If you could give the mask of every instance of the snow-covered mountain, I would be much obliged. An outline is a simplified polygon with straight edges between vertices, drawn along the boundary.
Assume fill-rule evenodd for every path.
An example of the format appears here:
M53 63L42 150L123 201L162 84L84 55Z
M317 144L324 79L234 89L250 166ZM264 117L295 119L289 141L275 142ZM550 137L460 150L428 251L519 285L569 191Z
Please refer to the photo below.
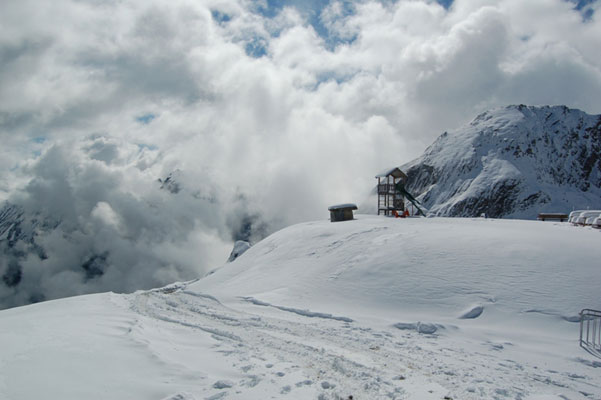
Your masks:
M1 284L3 283L8 291L11 291L21 283L23 276L23 272L20 264L30 253L42 260L47 258L46 251L36 242L35 238L39 232L48 232L54 229L58 226L58 222L44 217L37 213L32 215L28 215L23 208L15 204L5 203L0 209L0 260ZM38 293L32 293L27 302L35 302L43 300L44 296ZM4 296L0 295L0 299Z
M568 212L574 209L601 208L601 115L593 115L563 106L551 106L537 107L520 105L496 109L477 116L471 123L456 130L444 133L417 159L400 167L409 177L407 188L416 196L433 215L444 216L477 216L484 213L492 217L535 218L538 212Z
M600 308L599 231L563 223L475 218L417 218L403 219L358 215L354 221L331 223L326 219L291 226L273 234L204 278L131 294L108 293L73 297L0 311L0 399L146 399L179 400L224 399L312 399L331 400L350 399L465 400L498 399L549 400L601 398L601 361L579 346L578 312L583 308Z

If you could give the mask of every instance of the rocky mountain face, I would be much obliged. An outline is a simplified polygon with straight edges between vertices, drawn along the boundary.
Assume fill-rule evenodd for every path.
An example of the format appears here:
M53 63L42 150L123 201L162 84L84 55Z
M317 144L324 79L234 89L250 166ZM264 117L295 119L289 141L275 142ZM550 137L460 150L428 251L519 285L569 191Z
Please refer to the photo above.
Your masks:
M21 263L31 254L43 260L47 258L45 250L34 240L40 232L49 232L56 228L59 223L49 218L45 218L38 214L27 215L23 208L15 204L5 203L0 209L0 273L2 282L5 286L0 289L1 298L20 284L23 276ZM38 293L34 293L29 297L28 302L35 302L43 300L44 296Z
M444 133L417 159L400 167L408 176L407 189L423 203L431 215L468 217L479 216L483 213L490 217L533 218L540 212L568 212L574 209L601 208L601 115L593 115L563 106L548 106L538 107L519 105L491 110L476 117L471 123L454 131Z

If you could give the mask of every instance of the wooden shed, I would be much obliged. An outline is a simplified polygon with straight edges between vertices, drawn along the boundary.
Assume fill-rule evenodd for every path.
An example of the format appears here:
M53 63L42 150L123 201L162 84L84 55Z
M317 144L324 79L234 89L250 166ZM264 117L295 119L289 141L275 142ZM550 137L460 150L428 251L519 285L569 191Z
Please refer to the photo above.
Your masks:
M331 222L336 222L349 220L353 220L354 218L353 214L353 210L357 210L358 208L355 204L350 203L346 204L342 204L330 206L328 209L330 212L330 218Z
M387 215L392 215L394 211L402 213L405 209L404 195L398 189L397 185L400 181L404 184L407 180L407 175L397 167L395 167L376 175L378 182L377 188L378 196L378 215L382 214Z
M558 221L563 222L568 220L568 215L564 213L539 213L537 217L537 220L544 221L550 220L551 221Z

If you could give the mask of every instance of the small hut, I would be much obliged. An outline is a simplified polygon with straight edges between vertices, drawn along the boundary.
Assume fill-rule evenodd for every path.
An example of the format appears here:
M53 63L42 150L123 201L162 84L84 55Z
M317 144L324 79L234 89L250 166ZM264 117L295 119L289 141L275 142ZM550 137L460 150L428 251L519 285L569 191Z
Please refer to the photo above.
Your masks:
M567 221L569 216L567 214L563 213L539 213L537 217L537 220L544 221L548 220L553 221L558 221L562 222Z
M400 214L405 210L405 205L403 193L399 189L397 184L402 182L403 186L407 180L407 175L397 167L376 175L378 182L377 188L378 196L378 215L383 214L388 216L394 214L395 211Z
M354 220L353 211L358 209L356 205L350 203L348 204L343 204L330 206L328 209L330 212L330 218L331 222L336 222L350 220Z

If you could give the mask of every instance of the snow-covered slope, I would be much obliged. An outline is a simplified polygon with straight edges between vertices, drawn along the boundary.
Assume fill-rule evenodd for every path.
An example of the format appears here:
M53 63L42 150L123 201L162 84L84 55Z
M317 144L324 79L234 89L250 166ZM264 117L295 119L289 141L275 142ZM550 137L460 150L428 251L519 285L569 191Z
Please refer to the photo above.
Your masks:
M422 309L439 318L454 320L465 310L474 305L484 305L488 312L504 311L515 318L525 312L544 312L568 320L575 318L583 307L601 306L601 300L596 292L601 283L598 243L601 238L598 231L578 228L567 224L545 224L535 221L510 221L490 219L411 219L403 221L393 219L362 216L360 220L347 223L310 222L296 225L275 233L248 250L240 259L196 283L194 287L222 298L244 296L288 306L288 300L308 307L328 304L328 310L342 313L351 309L355 316L361 316L360 309L366 307L366 315L373 315L373 309L403 310L419 318Z
M601 204L601 116L589 114L562 106L535 107L520 105L497 109L483 113L467 125L442 135L417 159L401 167L409 177L408 189L424 203L431 213L441 216L477 216L483 213L493 217L535 218L538 212L568 212L574 209L599 208Z
M404 220L358 215L356 220L338 223L319 221L292 226L276 233L253 246L241 256L199 280L127 295L103 294L64 299L0 311L0 398L17 399L59 398L64 399L307 399L445 399L601 399L601 362L578 346L577 314L583 307L600 308L599 231L564 224L514 220L426 218Z

